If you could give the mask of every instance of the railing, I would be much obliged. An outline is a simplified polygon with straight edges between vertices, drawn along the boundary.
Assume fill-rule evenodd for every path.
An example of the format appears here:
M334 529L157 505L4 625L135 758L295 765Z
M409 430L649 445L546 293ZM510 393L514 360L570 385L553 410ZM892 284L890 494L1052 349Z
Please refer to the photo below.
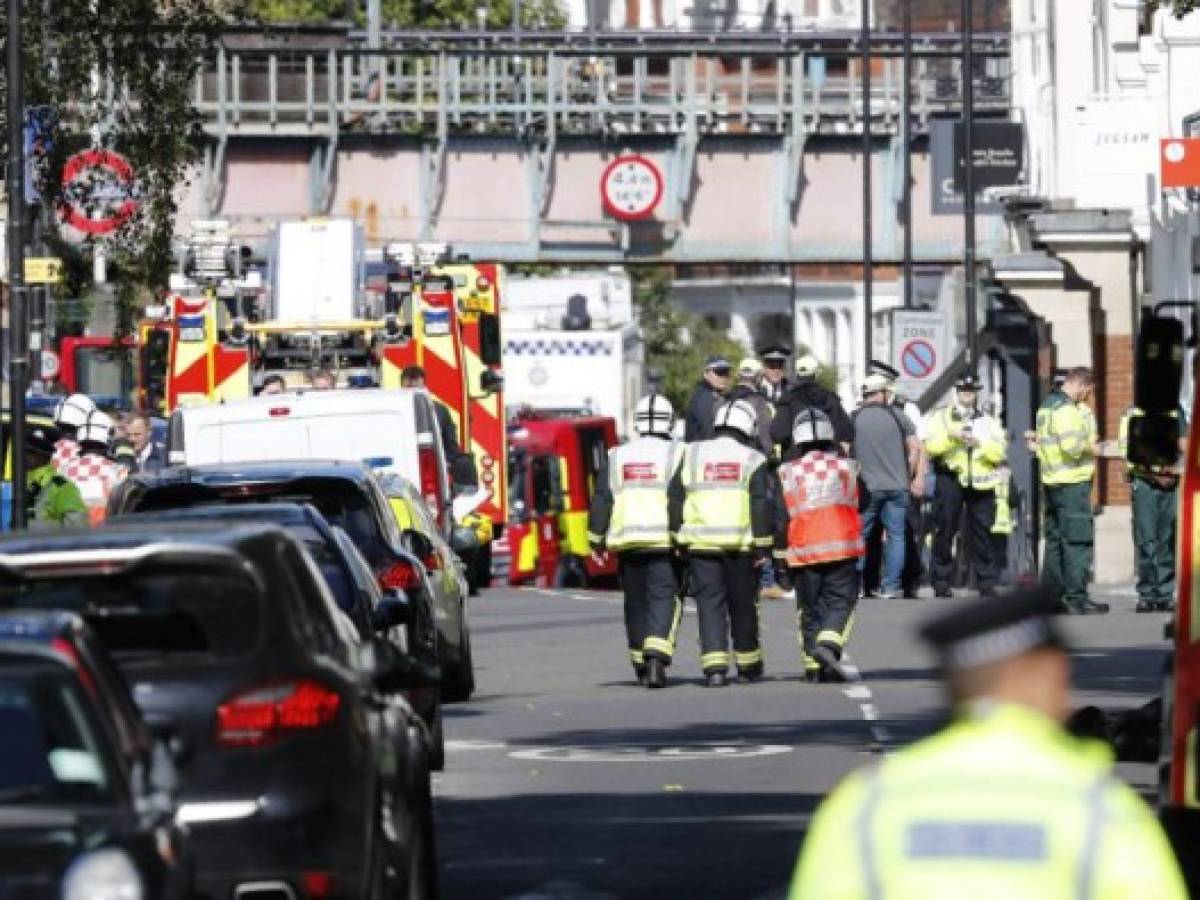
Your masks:
M464 133L486 135L577 134L778 133L796 130L796 117L806 133L844 133L861 128L862 90L861 66L848 35L793 41L787 35L749 43L678 39L610 44L567 43L554 48L533 38L512 46L460 34L455 41L427 34L419 45L415 36L378 52L356 48L304 49L223 49L209 59L195 86L195 102L211 133L292 136L355 132L414 135ZM923 38L914 59L913 114L920 128L934 115L957 111L961 97L960 67L951 42ZM871 111L874 127L895 130L901 114L901 64L892 35L881 43L872 74ZM1008 110L1010 69L1007 46L990 39L980 46L975 77L976 109L987 115Z

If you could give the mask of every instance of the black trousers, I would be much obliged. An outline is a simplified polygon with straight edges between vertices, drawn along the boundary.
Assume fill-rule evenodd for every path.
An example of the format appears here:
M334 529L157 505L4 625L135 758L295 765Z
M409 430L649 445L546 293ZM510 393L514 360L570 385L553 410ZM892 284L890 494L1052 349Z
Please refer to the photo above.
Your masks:
M850 559L793 568L792 573L796 585L798 630L803 662L806 669L817 668L816 662L811 659L812 651L821 643L835 650L839 657L849 635L850 626L858 595L857 558Z
M995 491L963 488L954 473L938 471L937 475L934 511L936 530L933 547L932 581L936 589L951 588L954 569L954 540L960 529L960 523L965 515L963 554L964 568L969 567L974 573L977 588L982 592L994 591L996 580L996 570L992 546L991 528L995 518Z
M763 656L759 640L758 599L759 576L752 553L693 554L689 559L691 592L697 606L701 647L701 665L704 672L726 671L730 668L729 638L732 633L733 655L740 670L762 665Z
M624 596L624 614L628 646L631 660L635 667L641 667L646 657L655 656L669 663L674 651L675 635L682 609L677 593L678 583L675 560L668 550L658 551L631 551L620 554L619 561L620 573Z

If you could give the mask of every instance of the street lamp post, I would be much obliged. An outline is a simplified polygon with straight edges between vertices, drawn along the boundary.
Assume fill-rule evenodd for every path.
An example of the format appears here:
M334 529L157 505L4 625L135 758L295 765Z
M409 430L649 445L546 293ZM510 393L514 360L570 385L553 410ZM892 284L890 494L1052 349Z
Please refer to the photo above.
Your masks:
M7 181L8 203L7 242L9 295L8 370L11 428L10 442L13 528L23 528L26 524L26 470L24 452L25 420L24 397L27 381L25 336L24 225L24 109L22 57L21 0L7 0L7 83L8 161Z
M864 310L864 368L873 356L873 336L872 332L873 304L872 192L871 161L872 122L871 117L871 79L870 14L871 0L862 0L860 41L861 45L862 130L863 182L862 204L863 208L863 288Z
M977 362L978 343L977 339L976 278L975 192L974 159L973 109L974 102L973 0L961 0L962 32L962 112L963 158L964 258L964 297L966 305L967 361L969 371L974 372Z
M911 123L912 47L912 27L911 2L906 0L902 4L903 56L902 63L902 91L901 95L902 109L901 124L903 168L902 176L903 180L902 197L904 238L903 243L903 305L906 309L914 306L913 287L913 226L912 203L912 127Z

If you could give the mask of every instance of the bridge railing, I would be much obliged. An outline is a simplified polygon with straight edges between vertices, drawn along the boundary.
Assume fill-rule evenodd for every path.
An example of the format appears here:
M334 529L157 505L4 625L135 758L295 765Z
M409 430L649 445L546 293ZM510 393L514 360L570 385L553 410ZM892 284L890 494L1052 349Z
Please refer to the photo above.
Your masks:
M803 129L808 133L847 133L861 129L862 68L851 48L732 47L714 44L680 48L562 49L535 46L515 52L486 47L359 49L222 49L208 59L196 83L194 99L209 131L220 134L299 136L361 131L394 134L580 134L779 133ZM946 52L915 57L913 109L919 127L935 115L959 109L962 71L956 57ZM871 111L874 129L895 130L901 114L901 60L893 53L879 57L872 68ZM1006 48L983 47L974 76L977 109L987 114L1008 110L1010 65Z

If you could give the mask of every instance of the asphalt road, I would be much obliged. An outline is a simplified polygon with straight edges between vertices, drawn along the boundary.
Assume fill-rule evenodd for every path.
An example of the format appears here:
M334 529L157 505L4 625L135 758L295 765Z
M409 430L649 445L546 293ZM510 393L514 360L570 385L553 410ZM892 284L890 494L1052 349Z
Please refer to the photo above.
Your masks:
M821 798L850 770L935 729L946 713L929 660L912 636L916 623L951 601L862 601L849 650L863 680L853 685L809 685L800 681L793 603L763 602L762 621L768 676L763 682L707 690L700 681L695 617L690 608L681 627L678 656L666 691L639 688L626 661L619 594L600 592L492 589L473 601L472 628L479 691L471 703L446 707L447 769L434 783L443 898L783 897L807 821ZM1161 638L1165 615L1134 615L1132 594L1108 595L1116 610L1111 616L1069 620L1081 703L1132 707L1150 698L1159 682L1165 645ZM1124 765L1120 773L1148 794L1154 788L1152 765Z

